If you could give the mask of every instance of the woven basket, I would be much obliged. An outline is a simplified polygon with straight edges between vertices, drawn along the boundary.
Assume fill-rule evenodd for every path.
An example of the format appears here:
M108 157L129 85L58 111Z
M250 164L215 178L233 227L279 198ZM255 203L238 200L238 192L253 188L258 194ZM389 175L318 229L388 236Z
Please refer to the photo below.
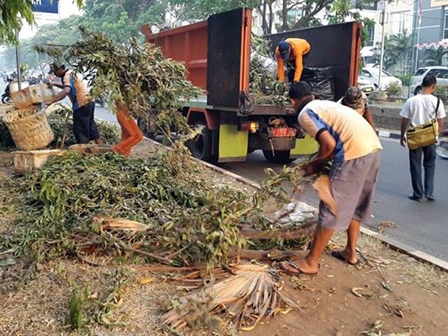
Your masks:
M45 147L54 140L54 134L49 125L45 112L41 111L37 111L33 108L31 109L24 109L15 111L6 116L4 120L8 128L17 147L24 150L33 150Z

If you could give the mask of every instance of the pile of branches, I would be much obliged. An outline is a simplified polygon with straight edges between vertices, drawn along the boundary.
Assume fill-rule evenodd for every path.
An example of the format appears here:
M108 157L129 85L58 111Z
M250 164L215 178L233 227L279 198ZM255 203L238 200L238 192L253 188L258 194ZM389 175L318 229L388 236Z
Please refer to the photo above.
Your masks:
M59 148L61 144L64 132L64 128L67 112L71 116L73 112L70 108L63 104L55 104L52 108L52 112L48 115L48 120L50 127L53 131L55 137L53 141L49 146L51 148ZM99 120L95 120L101 137L105 144L114 144L119 142L119 130L115 125ZM16 148L15 144L6 124L2 118L0 118L0 149L5 150L12 150ZM77 143L73 133L73 122L72 118L68 119L65 146L65 148Z
M269 44L267 40L253 35L251 47L254 53L255 54L251 57L250 70L250 76L249 91L254 95L256 104L261 104L281 106L285 106L291 104L288 95L288 86L285 84L277 81L269 71L265 65L265 60L271 57L269 52L270 48Z
M98 156L84 156L74 153L54 158L40 171L12 181L17 196L17 207L21 214L14 226L14 232L3 236L1 244L7 250L19 247L17 252L30 258L42 261L64 256L73 256L86 253L103 253L113 257L146 258L175 266L198 264L206 264L208 269L218 265L227 265L230 257L247 244L240 232L242 224L258 223L263 203L271 197L285 200L289 199L279 187L285 179L296 179L295 172L291 169L272 176L259 191L251 195L230 187L218 187L199 174L196 164L191 160L185 160L187 150L183 147L161 154L153 154L147 160L139 159L128 160L111 153ZM120 221L129 220L142 224L110 225L110 218Z
M90 73L92 88L91 94L93 98L101 96L105 99L112 110L116 112L116 104L121 103L129 107L134 116L144 119L148 124L155 123L163 130L168 131L173 124L180 132L188 132L188 126L185 118L178 112L183 106L183 102L202 93L202 91L185 78L186 71L184 66L178 62L164 57L161 49L153 44L140 42L133 38L128 44L114 42L104 34L91 32L80 26L82 39L62 49L57 47L39 46L34 47L38 52L47 54L61 61L77 72L82 74Z

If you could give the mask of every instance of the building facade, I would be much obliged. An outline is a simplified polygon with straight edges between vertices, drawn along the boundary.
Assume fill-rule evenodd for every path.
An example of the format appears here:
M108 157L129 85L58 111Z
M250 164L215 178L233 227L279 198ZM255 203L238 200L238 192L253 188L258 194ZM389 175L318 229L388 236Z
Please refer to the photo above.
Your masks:
M435 50L439 48L446 49L448 48L448 0L422 0L422 7L421 16L415 28L417 39L416 38L417 50L417 55L418 63L416 64L416 68L427 65L439 65L429 60L425 60L426 51L430 49ZM445 55L442 59L442 65L448 65L448 59Z

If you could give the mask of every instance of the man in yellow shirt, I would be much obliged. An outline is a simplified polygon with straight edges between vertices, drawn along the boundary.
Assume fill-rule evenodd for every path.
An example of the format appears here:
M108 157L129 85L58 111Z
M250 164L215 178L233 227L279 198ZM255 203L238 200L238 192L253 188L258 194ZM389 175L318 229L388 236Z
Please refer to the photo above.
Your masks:
M289 66L288 77L289 82L300 81L303 69L303 61L304 55L308 54L311 48L309 43L306 40L297 38L289 38L284 41L280 42L276 49L276 53L278 68L278 77L279 81L285 81L284 72L284 66L286 62Z
M345 249L333 251L332 256L352 265L357 265L360 261L356 248L357 239L360 229L361 223L369 219L372 202L380 164L380 153L382 149L379 139L370 124L359 114L350 108L331 101L315 100L309 85L304 82L296 82L291 85L290 96L292 104L298 113L298 121L301 128L319 142L319 151L317 157L308 163L305 167L305 176L316 174L320 172L324 163L331 160L333 164L329 176L331 193L338 207L335 211L322 201L319 206L318 226L311 249L306 257L281 264L282 268L287 272L293 274L315 274L318 270L318 263L327 244L333 234L334 230L342 230L347 232L347 244Z

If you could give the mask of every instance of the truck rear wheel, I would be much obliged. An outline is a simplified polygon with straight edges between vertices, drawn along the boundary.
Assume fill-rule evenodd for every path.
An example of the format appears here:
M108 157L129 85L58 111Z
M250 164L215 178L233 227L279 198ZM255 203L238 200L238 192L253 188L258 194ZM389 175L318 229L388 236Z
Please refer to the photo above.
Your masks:
M292 161L290 157L290 150L276 151L272 152L272 150L263 150L263 153L267 161L274 163L288 163Z
M217 160L217 156L212 153L213 135L211 130L202 122L196 122L193 127L193 128L202 127L201 133L197 135L194 139L189 141L187 145L191 152L194 157L207 162L215 163Z

